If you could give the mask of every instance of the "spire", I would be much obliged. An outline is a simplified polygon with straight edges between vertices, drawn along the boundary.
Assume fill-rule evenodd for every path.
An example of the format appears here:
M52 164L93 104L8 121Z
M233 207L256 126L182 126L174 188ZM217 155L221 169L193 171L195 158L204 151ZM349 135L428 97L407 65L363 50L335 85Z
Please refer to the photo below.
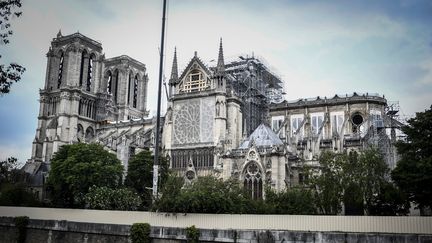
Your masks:
M220 38L220 42L219 51L218 60L216 69L216 73L219 75L224 74L225 70L224 59L223 53L222 38Z
M57 34L57 38L63 37L62 36L61 29L59 29L59 32Z
M177 60L176 47L174 51L174 56L173 61L171 75L169 82L170 85L175 85L178 80L178 69Z

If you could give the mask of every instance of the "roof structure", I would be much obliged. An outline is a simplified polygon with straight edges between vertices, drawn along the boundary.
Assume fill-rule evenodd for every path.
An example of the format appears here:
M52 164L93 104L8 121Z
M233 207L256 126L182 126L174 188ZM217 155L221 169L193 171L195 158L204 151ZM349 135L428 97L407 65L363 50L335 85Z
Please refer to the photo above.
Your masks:
M239 149L246 149L248 148L254 143L256 147L267 147L278 146L283 145L283 143L278 136L274 133L272 129L264 124L260 124L250 136L240 145Z

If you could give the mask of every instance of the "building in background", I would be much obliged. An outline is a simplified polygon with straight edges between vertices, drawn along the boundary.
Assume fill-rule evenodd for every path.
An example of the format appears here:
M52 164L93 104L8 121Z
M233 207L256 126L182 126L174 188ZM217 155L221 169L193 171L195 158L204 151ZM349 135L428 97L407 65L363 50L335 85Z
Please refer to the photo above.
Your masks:
M247 188L253 198L263 198L265 185L280 190L301 184L305 178L302 171L304 165L319 166L318 158L321 152L327 150L339 152L347 150L360 150L373 144L380 148L391 169L395 166L397 155L393 145L397 138L395 130L402 125L396 119L398 110L397 104L389 104L385 98L376 94L336 95L332 98L322 97L292 101L285 101L283 82L260 58L253 56L241 56L225 63L221 39L216 66L208 66L195 53L184 70L178 71L176 50L174 54L168 90L168 106L163 122L161 147L170 161L170 168L191 182L200 176L211 175L225 179L234 178ZM37 177L32 188L43 198L43 184L52 157L61 145L82 142L97 142L116 155L126 168L130 157L143 148L153 149L155 119L149 118L146 106L148 78L145 65L127 56L105 58L101 44L78 33L66 36L59 34L53 40L47 56L48 60L45 86L40 91L40 109L36 134L33 144L32 156L23 169Z
M102 44L79 33L63 36L60 31L52 41L47 56L47 65L45 85L40 91L40 105L37 128L32 148L32 155L23 170L32 171L39 176L46 175L52 157L61 145L82 142L98 142L117 155L125 167L130 156L134 154L135 150L152 146L153 128L153 122L148 118L148 111L146 106L148 77L146 71L146 66L140 62L124 55L112 58L106 58L102 51ZM32 189L35 189L42 199L44 192L39 184ZM45 168L42 173L39 169ZM37 172L34 168L39 168Z

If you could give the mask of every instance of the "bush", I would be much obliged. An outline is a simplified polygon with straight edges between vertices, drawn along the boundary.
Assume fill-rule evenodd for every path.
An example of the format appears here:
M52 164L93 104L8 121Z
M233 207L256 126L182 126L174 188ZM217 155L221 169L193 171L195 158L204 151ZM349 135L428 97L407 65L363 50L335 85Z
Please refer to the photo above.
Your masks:
M20 243L24 243L26 240L26 232L29 219L27 216L20 216L14 218L15 226L17 227L18 231L17 242Z
M199 241L200 232L199 231L195 226L196 225L192 225L192 226L186 228L186 234L187 242L194 243L198 243Z
M130 231L130 235L132 243L150 243L151 241L150 234L151 228L150 224L146 223L134 223L131 228Z
M32 193L28 192L24 184L17 184L13 185L3 185L0 194L0 205L5 206L40 206L41 204Z
M267 213L276 214L287 214L308 215L316 213L316 207L315 207L313 195L310 190L303 188L291 188L280 192L275 192L272 190L266 190L266 201L267 207L266 209Z
M126 188L117 189L113 189L106 187L100 187L92 186L89 191L84 197L87 208L93 209L112 210L126 210L133 211L138 209L142 202L138 194Z

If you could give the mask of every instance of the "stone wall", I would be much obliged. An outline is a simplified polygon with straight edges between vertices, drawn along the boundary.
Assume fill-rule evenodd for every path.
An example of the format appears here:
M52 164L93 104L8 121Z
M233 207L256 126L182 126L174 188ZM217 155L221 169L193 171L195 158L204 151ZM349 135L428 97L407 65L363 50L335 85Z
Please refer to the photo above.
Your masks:
M307 232L283 230L234 230L200 229L200 242L245 242L258 243L301 242L382 242L432 242L432 235L411 234L369 233L320 232ZM74 243L78 242L89 243L111 242L126 243L130 242L129 235L130 225L108 224L102 224L78 222L50 220L40 220L30 219L27 229L27 238L26 242L69 243ZM151 234L154 243L169 242L186 242L185 229L172 227L152 227ZM17 231L14 225L14 218L10 217L0 217L0 243L7 243L16 242Z

